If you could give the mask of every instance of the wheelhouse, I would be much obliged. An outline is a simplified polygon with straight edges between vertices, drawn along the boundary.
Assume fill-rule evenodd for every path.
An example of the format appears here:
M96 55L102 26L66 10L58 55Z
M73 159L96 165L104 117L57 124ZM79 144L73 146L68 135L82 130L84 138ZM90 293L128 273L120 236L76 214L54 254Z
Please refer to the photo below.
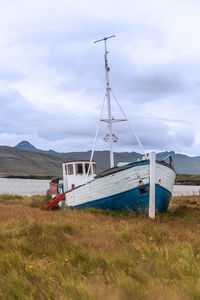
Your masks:
M91 181L96 175L96 162L92 160L91 165L89 160L77 160L75 161L68 161L63 163L63 176L64 190L67 191L75 188L80 185L84 184L87 178L87 181Z

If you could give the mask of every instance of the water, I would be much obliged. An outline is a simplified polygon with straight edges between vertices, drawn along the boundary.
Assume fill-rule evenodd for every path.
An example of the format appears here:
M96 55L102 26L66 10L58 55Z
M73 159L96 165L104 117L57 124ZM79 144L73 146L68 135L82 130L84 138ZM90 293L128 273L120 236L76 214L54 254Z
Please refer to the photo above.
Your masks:
M49 184L49 180L44 180L22 179L14 179L0 178L0 194L12 194L25 195L29 196L39 194L45 194L48 189ZM178 196L181 195L200 195L200 186L177 185L176 185L174 187L173 194Z
M12 194L25 195L29 196L39 194L46 194L46 192L48 189L49 184L49 180L43 180L23 179L4 178L0 178L0 194Z
M174 185L173 194L174 196L189 195L196 195L200 196L200 186L196 186L180 185Z

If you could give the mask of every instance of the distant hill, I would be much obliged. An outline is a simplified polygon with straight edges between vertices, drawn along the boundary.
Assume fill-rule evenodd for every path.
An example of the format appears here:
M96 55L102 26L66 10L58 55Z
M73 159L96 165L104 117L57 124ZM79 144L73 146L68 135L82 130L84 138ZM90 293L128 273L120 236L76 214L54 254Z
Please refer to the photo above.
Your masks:
M57 154L57 152L53 150L49 149L51 150L45 151L47 150L42 150L37 148L29 142L27 141L22 141L15 146L13 147L15 148L23 150L30 151L40 152L46 154Z
M16 176L37 176L41 177L48 176L62 176L62 162L67 161L79 159L90 159L91 151L83 152L59 153L51 151L44 151L37 149L37 151L33 150L21 149L17 147L0 146L0 177ZM109 151L96 151L93 159L97 161L97 171L100 172L109 167ZM126 162L133 161L133 158L130 154L116 153L115 158L116 163L121 162Z
M14 147L0 146L0 177L15 176L38 176L40 177L47 176L51 177L56 176L62 176L62 162L79 159L90 159L91 151L81 152L58 153L52 150L46 151L38 149L27 141L23 141ZM173 151L169 152L163 152L157 153L157 159L160 160L164 159L169 156L172 155L174 161L175 171L179 174L200 174L200 156L192 157L182 154L177 154ZM100 172L105 169L109 168L109 151L96 151L94 155L94 159L97 163L97 171ZM124 152L120 153L114 153L115 161L115 165L119 162L128 162L135 161L142 158L142 154L135 152Z
M191 157L194 159L200 161L200 156L195 156L197 157Z
M0 148L0 177L15 176L54 176L52 175L58 176L62 173L62 159L53 155L40 153L40 152L29 150L23 150L19 148L2 146Z
M27 141L22 141L16 145L15 148L16 148L24 150L38 151L38 149L30 143Z

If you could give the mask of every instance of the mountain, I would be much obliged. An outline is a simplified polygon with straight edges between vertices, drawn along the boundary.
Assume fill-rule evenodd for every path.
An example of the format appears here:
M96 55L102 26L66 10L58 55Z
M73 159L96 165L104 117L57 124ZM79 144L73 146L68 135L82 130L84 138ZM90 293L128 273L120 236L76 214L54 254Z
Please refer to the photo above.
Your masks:
M80 159L90 159L91 151L83 152L58 153L56 152L37 150L26 150L16 147L0 146L0 177L21 176L30 177L36 176L37 177L47 177L62 176L62 162L65 161ZM100 172L109 167L109 151L96 151L94 157L97 163L97 171ZM133 161L131 154L116 153L115 158L116 163L121 162L126 162Z
M194 159L198 161L200 161L200 156L195 156L197 157L191 157Z
M156 154L156 158L159 160L163 160L170 156L174 157L172 158L174 159L176 155L174 151L169 151L171 152L166 151L165 152L161 152Z
M16 148L24 150L38 151L38 149L30 143L27 141L22 141L16 145L15 148Z
M176 155L175 154L175 152L173 151L167 152L169 151L164 151L166 152L161 152L156 154L156 158L159 160L161 160L165 159L171 155L172 156ZM145 156L141 154L136 152L130 152L131 155L135 160L142 159L142 157Z
M0 146L0 177L15 176L54 176L59 176L62 172L62 159L53 155L40 153L40 152L29 150L25 150L18 148L14 147Z
M194 158L183 154L176 154L174 157L174 165L175 169L178 174L200 174L200 160Z
M81 152L58 153L52 150L46 151L38 149L27 141L23 141L14 147L0 146L0 177L15 176L36 176L40 177L47 176L62 176L62 162L65 161L81 159L90 159L91 151ZM174 162L175 170L177 174L200 174L200 156L192 157L182 154L178 154L172 151L167 151L163 152L157 153L157 159L160 160L167 158L166 161L169 161L168 156L172 155ZM96 151L94 154L94 160L96 160L97 166L97 171L100 172L108 168L109 168L109 151ZM115 161L115 165L119 162L128 162L135 161L142 158L142 154L135 152L124 152L120 153L114 153Z
M33 151L40 152L46 154L57 154L57 152L51 149L47 151L46 150L42 150L37 148L29 142L27 141L22 141L15 146L13 147L15 148L22 149L20 150Z

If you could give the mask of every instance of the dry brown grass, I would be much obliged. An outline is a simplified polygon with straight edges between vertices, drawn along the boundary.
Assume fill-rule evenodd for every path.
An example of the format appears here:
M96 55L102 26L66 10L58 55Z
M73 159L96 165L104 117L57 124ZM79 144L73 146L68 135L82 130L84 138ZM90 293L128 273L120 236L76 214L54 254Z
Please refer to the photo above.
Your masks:
M101 211L73 210L67 209L48 212L42 211L38 208L31 207L33 201L39 200L31 198L12 200L9 205L9 199L0 202L0 299L117 299L200 299L200 222L199 197L173 197L168 214L158 215L154 221L142 216L137 216L133 213L112 213Z
M168 208L173 209L183 208L188 209L200 209L200 196L174 196L176 197L172 197L172 199L170 203L170 207Z

